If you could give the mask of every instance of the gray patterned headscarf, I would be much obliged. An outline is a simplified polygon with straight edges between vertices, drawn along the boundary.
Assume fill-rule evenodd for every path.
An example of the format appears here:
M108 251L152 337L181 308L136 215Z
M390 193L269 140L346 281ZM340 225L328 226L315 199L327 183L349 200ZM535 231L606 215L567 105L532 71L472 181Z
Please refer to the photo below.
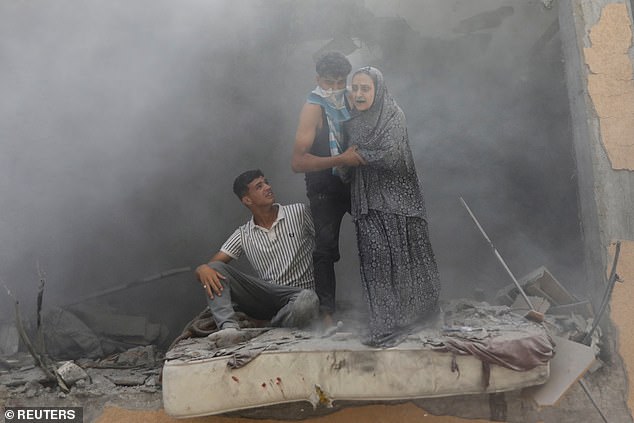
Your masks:
M396 130L401 133L400 135L406 136L406 127L399 125L395 125L394 118L403 113L402 111L386 88L382 74L378 69L368 66L359 69L353 75L353 77L360 73L364 73L370 76L374 82L375 86L375 96L373 104L367 111L361 112L354 110L351 119L346 125L351 137L349 141L349 145L357 145L360 150L370 149L366 153L371 157L363 157L372 162L372 154L380 154L392 147L392 142L391 137L386 137L386 131L392 131ZM397 132L394 136L399 136Z
M366 111L353 110L351 119L343 124L349 136L349 145L356 145L358 154L368 163L354 168L351 189L351 213L355 217L367 214L369 209L406 216L426 217L424 202L409 143L404 113L387 90L382 73L377 69L369 66L360 69L353 74L365 73L371 77L375 86L375 97L372 106Z

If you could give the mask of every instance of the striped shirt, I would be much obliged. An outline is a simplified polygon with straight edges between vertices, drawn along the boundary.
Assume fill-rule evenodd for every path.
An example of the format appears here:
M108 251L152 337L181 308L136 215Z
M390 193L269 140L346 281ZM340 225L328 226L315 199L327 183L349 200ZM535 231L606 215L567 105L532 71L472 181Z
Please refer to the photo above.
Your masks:
M253 218L235 231L221 247L221 251L235 259L244 253L261 280L272 283L308 289L314 289L314 283L312 253L314 248L314 237L315 233L311 214L309 208L303 204L295 204L284 206L277 204L278 208L277 218L269 230L255 224Z

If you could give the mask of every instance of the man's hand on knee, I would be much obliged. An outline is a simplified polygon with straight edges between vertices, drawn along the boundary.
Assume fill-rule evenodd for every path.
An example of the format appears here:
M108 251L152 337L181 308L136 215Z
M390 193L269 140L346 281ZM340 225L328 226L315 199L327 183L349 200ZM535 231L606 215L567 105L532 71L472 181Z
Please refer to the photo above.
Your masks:
M223 290L223 286L221 281L227 278L219 272L212 268L208 264L204 264L197 267L196 272L197 277L199 281L203 287L206 291L209 298L213 299L215 295L220 297Z

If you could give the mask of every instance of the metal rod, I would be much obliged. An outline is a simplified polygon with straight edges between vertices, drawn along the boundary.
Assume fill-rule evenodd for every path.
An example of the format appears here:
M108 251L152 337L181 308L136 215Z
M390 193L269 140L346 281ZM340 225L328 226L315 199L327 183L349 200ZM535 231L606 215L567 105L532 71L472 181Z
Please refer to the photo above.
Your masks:
M592 336L599 324L607 308L613 290L618 278L616 271L618 261L620 256L621 242L617 240L615 254L609 279L602 300L599 310L594 320L592 327L584 337L582 341L583 344L589 345Z
M601 410L591 394L589 389L584 380L583 379L579 379L578 381L580 385L588 397L595 408L598 412L605 423L609 423L608 419L606 417Z
M157 280L192 271L192 266L187 267L173 268L150 276L127 283L108 288L88 295L83 296L65 304L65 306L69 306L100 297L131 288Z
M466 209L474 222L492 249L495 255L498 259L515 284L523 298L531 309L532 311L536 311L535 307L533 306L528 297L519 283L507 265L482 227L471 210L466 203L462 197L459 198L462 204Z

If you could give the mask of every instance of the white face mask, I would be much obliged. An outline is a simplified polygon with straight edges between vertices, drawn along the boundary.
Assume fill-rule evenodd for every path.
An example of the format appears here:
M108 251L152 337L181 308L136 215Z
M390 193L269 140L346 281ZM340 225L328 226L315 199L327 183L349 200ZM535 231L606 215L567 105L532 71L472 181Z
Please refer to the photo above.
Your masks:
M325 90L318 86L316 92L330 103L337 109L341 109L345 107L345 95L346 89L336 90L331 89Z

